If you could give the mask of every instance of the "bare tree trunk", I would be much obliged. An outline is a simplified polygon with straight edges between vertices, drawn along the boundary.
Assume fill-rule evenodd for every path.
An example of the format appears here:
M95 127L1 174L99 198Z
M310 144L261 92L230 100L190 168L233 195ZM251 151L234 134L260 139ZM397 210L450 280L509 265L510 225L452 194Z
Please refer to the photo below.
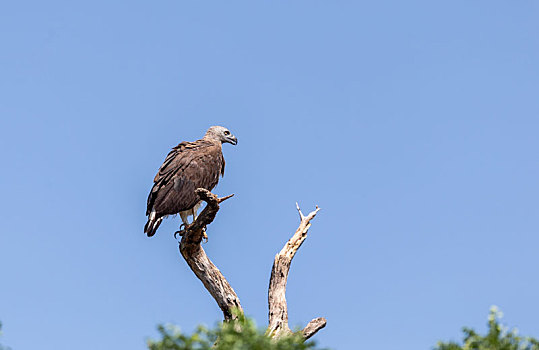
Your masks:
M213 221L219 209L219 204L234 195L219 198L208 190L198 188L195 193L208 204L195 221L181 232L182 237L179 248L182 256L195 274L200 280L222 310L225 320L230 320L234 318L233 309L243 312L238 296L225 278L207 256L201 245L205 227ZM300 225L293 236L276 256L273 265L268 293L269 319L268 334L272 337L279 337L291 333L288 324L288 314L285 294L288 275L292 259L307 236L307 232L311 225L310 221L315 217L320 208L304 216L297 205L300 216ZM304 339L308 339L325 326L327 321L323 318L315 318L301 332Z
M268 293L269 321L268 332L274 337L278 337L291 333L288 323L288 315L287 304L285 294L289 270L293 258L307 236L307 232L311 225L310 221L314 218L319 210L318 207L306 216L304 216L296 202L297 209L300 216L300 224L295 233L275 257L270 279ZM302 333L306 340L311 337L326 325L326 321L323 317L312 320L304 329Z

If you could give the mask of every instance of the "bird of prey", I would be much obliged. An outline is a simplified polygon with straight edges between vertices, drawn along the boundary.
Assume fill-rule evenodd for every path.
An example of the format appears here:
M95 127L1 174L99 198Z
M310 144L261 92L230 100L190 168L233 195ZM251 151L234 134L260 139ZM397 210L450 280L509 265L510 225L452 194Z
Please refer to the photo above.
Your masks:
M222 143L237 144L237 138L227 129L221 126L211 126L202 139L192 142L182 142L171 150L154 178L154 183L148 197L146 215L148 219L143 231L150 237L154 235L164 217L179 213L184 225L188 227L188 216L193 216L193 223L197 216L197 211L201 203L195 192L196 188L203 188L210 191L217 185L220 175L224 176L225 162L222 152Z

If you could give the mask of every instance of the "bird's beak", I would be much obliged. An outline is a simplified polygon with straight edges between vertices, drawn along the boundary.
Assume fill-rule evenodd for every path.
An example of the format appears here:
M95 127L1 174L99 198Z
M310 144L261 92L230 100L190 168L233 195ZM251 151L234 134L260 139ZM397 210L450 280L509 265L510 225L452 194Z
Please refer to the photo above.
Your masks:
M238 142L236 137L235 136L231 136L229 139L229 142L234 145L237 145Z

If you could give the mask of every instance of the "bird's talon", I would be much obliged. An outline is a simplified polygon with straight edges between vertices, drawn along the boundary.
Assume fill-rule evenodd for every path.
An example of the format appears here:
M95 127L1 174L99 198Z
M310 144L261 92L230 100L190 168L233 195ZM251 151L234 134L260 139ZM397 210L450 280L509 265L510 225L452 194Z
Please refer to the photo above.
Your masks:
M185 231L182 230L178 230L180 231L176 231L174 234L174 238L177 239L179 238L176 236L183 236L183 232Z
M206 243L208 242L208 234L207 236L206 231L204 228L202 231L203 236L202 237L203 242Z

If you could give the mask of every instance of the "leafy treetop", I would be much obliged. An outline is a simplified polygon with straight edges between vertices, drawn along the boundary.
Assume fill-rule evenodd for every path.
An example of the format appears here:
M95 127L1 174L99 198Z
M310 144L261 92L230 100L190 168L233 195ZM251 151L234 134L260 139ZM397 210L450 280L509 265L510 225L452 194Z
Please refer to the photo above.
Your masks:
M486 335L481 335L469 328L463 328L464 338L461 344L454 342L439 342L434 350L539 350L539 340L529 337L519 336L516 329L510 330L499 322L503 315L496 306L492 306L488 318L488 330Z

